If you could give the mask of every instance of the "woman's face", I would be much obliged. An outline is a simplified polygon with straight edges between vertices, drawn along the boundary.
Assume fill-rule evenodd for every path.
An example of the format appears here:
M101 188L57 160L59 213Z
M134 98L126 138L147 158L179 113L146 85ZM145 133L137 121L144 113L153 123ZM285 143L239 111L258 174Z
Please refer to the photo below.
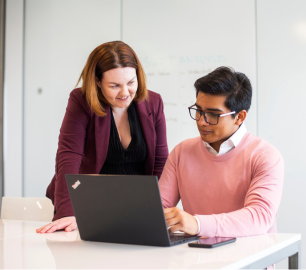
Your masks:
M104 72L103 77L101 82L97 81L97 85L100 87L103 94L105 98L109 103L112 108L127 108L130 104L135 96L138 86L138 82L135 68L127 67L122 68L118 68L109 70Z

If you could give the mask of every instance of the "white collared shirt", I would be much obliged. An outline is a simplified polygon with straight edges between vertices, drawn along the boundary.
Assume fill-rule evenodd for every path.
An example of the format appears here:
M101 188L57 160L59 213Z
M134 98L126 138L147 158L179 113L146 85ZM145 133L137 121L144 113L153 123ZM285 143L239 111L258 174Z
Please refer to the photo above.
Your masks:
M216 156L220 156L230 151L238 145L247 131L246 127L244 123L242 123L238 130L227 140L222 143L219 150L219 154L209 143L203 141L203 142L207 149L210 153Z
M207 149L210 153L216 156L220 156L230 151L236 147L237 147L246 133L247 131L245 124L243 122L237 131L227 140L222 143L219 150L219 154L209 143L203 141L203 142ZM198 230L197 235L200 231L200 222L197 216L193 216L196 218L198 225Z

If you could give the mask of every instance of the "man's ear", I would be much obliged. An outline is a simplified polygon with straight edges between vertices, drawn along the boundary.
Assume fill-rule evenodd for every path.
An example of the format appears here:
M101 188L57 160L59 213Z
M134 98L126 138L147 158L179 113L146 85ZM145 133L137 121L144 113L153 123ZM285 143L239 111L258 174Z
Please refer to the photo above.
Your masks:
M97 77L95 77L96 83L99 88L101 88L101 83Z
M240 126L245 120L247 115L247 114L246 110L243 110L241 111L236 115L235 120L236 118L235 124Z

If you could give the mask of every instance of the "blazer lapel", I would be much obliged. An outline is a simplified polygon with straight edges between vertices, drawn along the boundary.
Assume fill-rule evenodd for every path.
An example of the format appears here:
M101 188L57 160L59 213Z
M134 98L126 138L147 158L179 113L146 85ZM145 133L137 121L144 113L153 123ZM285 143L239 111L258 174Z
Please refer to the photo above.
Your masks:
M98 174L100 171L105 161L107 155L109 142L111 124L111 120L110 109L108 105L103 105L104 108L106 113L106 116L102 117L97 117L99 116L95 115L95 133L96 155L96 173Z
M147 156L146 160L145 169L146 174L151 175L153 174L154 167L155 153L156 136L155 131L152 112L150 110L146 101L142 102L135 102L138 114L138 116L142 129L145 140L147 147Z

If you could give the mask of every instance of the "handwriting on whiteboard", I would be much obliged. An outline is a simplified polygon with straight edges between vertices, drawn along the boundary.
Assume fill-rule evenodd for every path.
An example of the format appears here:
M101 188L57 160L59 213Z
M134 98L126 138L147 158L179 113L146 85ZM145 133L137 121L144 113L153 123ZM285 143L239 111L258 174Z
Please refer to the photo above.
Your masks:
M181 65L190 64L201 64L205 65L215 63L224 63L227 61L225 56L223 55L196 55L182 56L184 55L178 56L171 56L151 55L153 56L148 56L141 59L142 65L143 63L144 68L156 67L161 66Z
M148 79L148 89L152 90L162 95L164 103L164 107L167 129L168 146L170 151L179 143L183 140L194 137L199 136L199 133L197 129L196 121L190 118L188 107L194 104L196 100L196 92L194 88L194 84L197 79L206 75L218 67L227 63L227 56L220 54L214 55L152 55L141 58L141 61Z

